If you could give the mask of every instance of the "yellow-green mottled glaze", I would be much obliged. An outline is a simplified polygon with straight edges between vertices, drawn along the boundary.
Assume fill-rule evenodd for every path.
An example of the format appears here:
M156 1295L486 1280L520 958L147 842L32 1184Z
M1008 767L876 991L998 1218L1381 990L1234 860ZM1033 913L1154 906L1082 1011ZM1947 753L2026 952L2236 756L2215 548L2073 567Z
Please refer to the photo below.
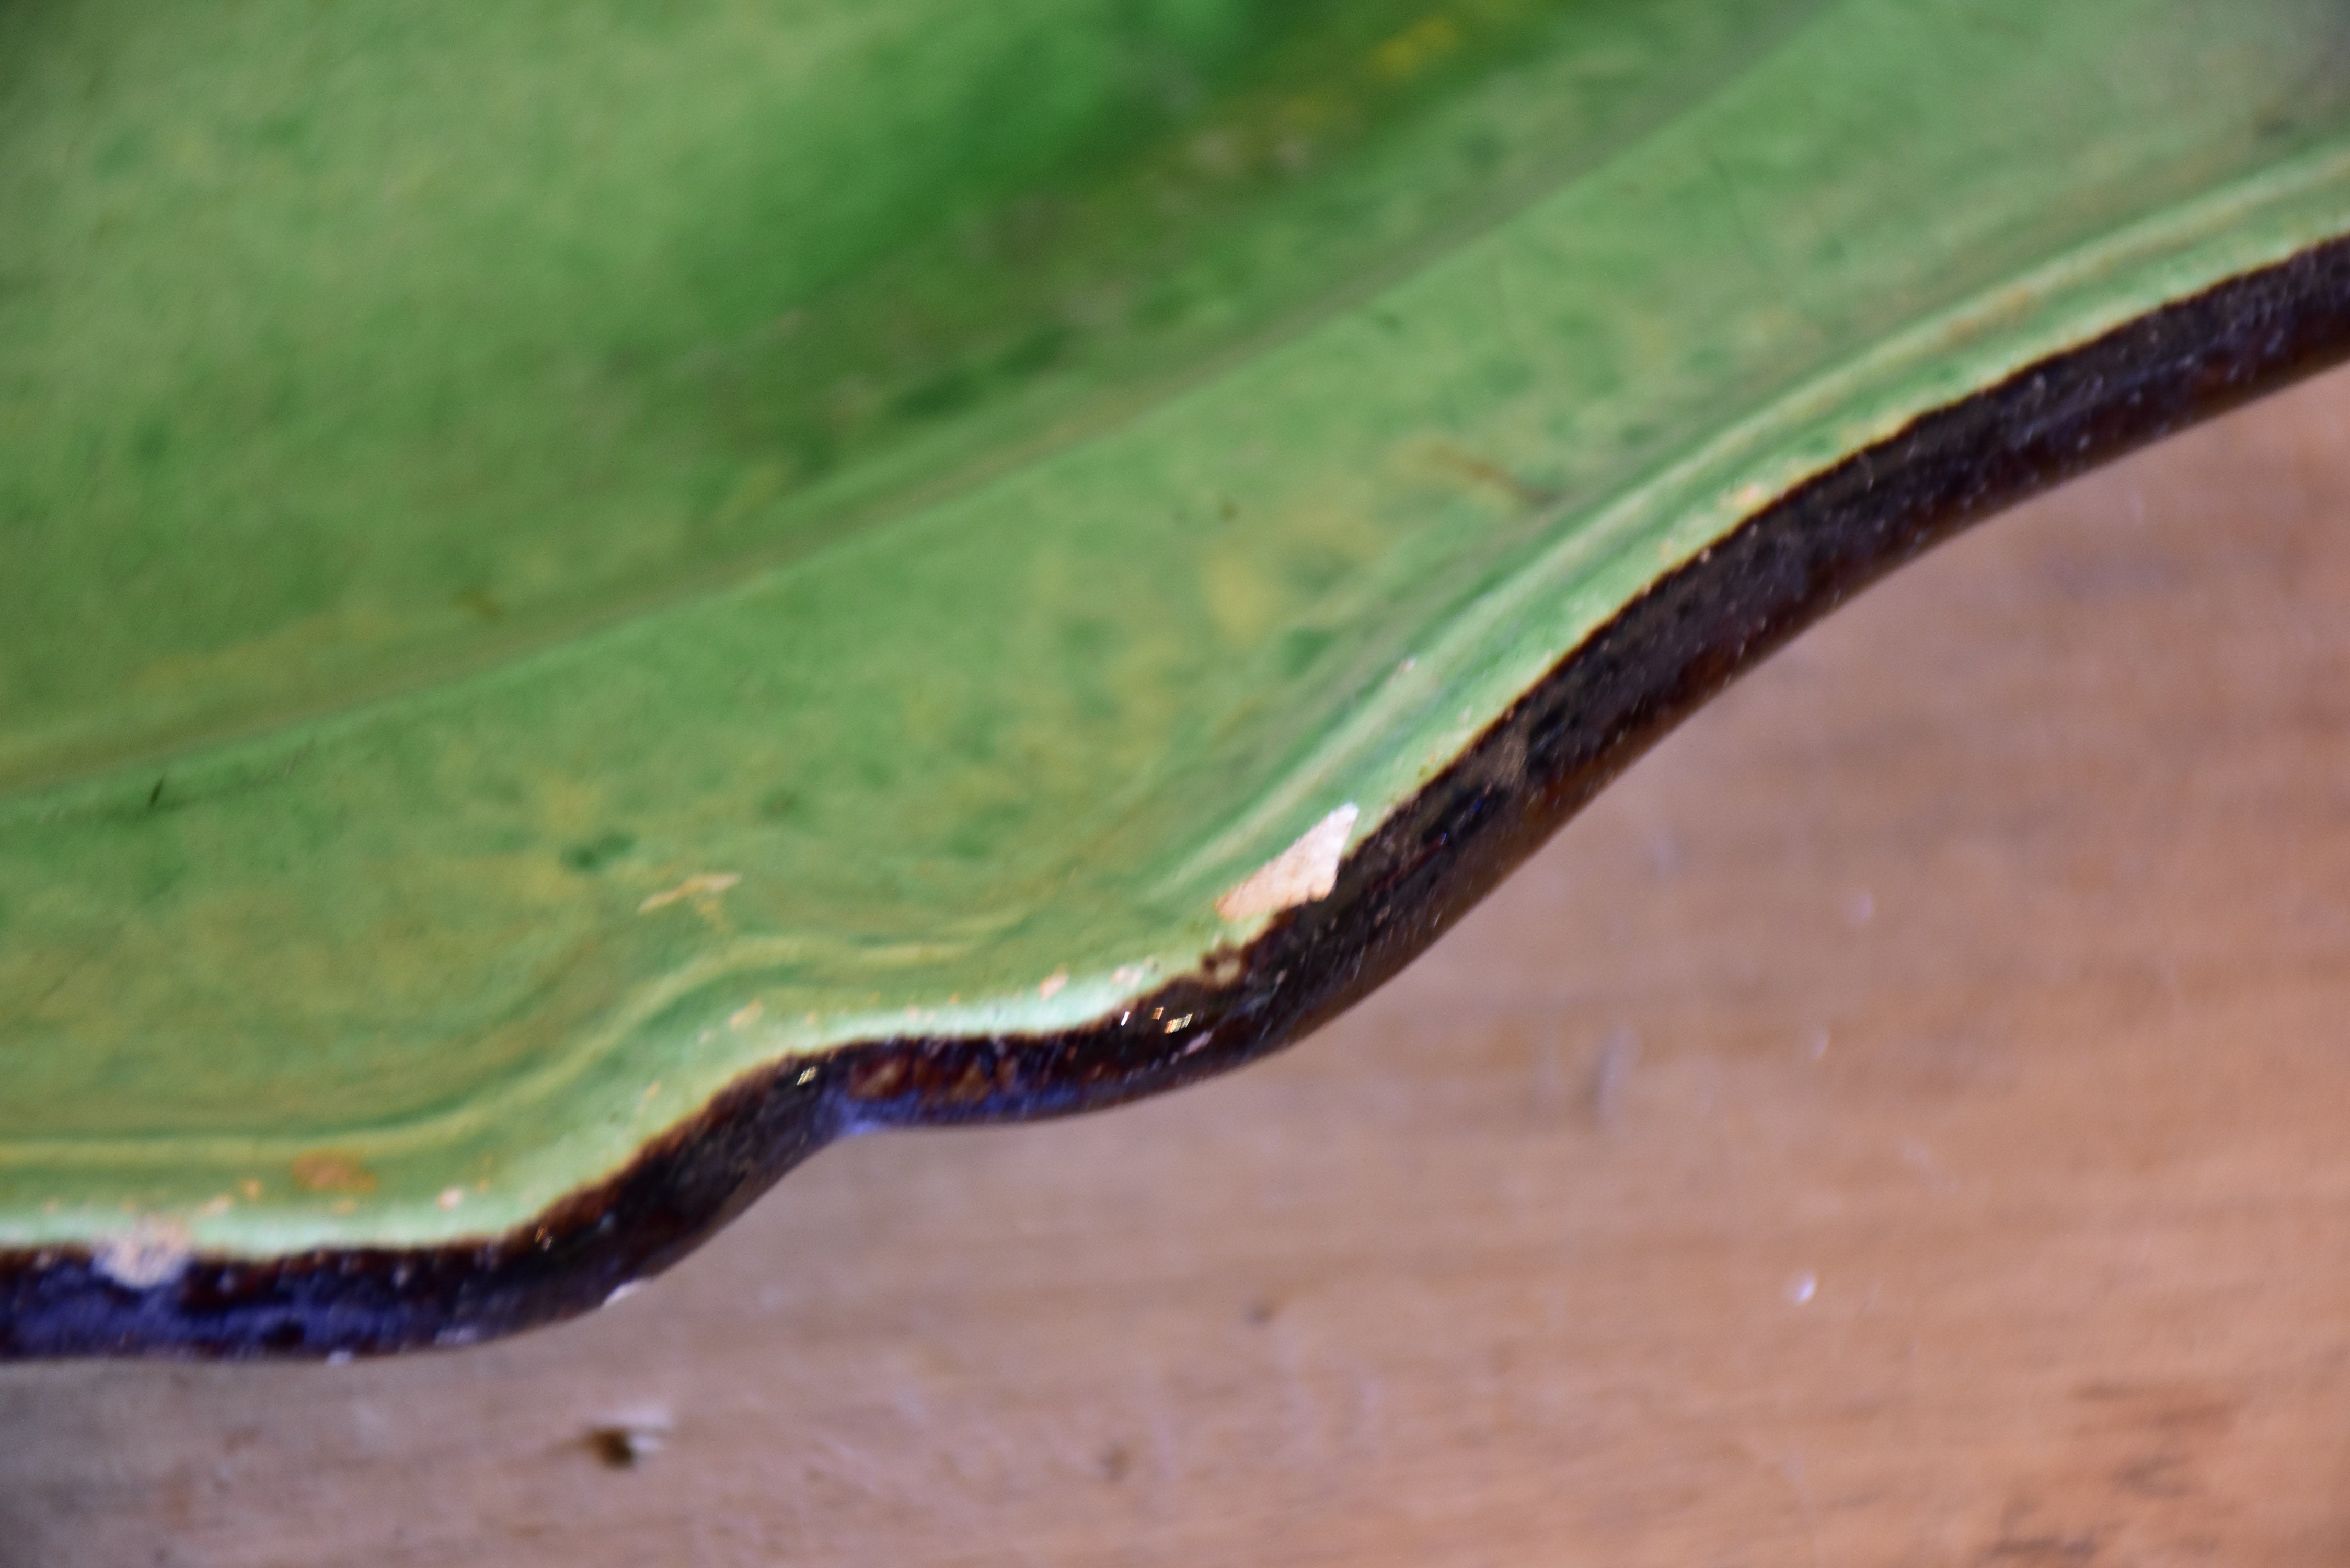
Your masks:
M434 1242L508 1229L615 1170L746 1070L855 1039L1054 1028L1110 1012L1263 924L1221 917L1218 898L1342 805L1357 843L1591 628L1788 488L1911 420L2161 305L2350 231L2350 7L2324 0L574 0L555 4L0 0L0 1247L158 1234L213 1253Z

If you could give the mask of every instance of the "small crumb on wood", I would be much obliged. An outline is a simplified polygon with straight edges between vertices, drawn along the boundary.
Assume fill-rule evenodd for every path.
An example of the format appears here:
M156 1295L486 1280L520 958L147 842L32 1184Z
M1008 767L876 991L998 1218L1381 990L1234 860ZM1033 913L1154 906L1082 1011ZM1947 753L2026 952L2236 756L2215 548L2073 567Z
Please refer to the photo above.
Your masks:
M626 1413L590 1429L584 1439L590 1451L606 1465L615 1469L639 1468L659 1451L674 1428L673 1419L666 1410L650 1407Z
M1284 851L1217 900L1217 912L1227 921L1242 921L1260 915L1274 914L1326 898L1333 890L1348 836L1359 815L1359 808L1351 802L1329 813Z

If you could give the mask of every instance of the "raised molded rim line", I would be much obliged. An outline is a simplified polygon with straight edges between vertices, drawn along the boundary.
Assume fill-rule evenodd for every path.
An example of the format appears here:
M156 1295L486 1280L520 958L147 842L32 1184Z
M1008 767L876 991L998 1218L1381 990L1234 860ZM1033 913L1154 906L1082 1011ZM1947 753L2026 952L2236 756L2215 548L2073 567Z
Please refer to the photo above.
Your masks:
M1625 767L1708 698L1856 590L1969 524L2087 468L2350 356L2350 239L2342 237L2168 304L1916 420L1802 483L1653 583L1551 668L1347 857L1329 897L1275 916L1259 934L1117 1012L1055 1033L872 1039L749 1071L615 1175L572 1193L525 1225L491 1239L430 1247L323 1249L262 1260L185 1254L161 1234L130 1250L60 1245L0 1251L0 1357L120 1355L329 1357L465 1343L587 1312L677 1260L829 1139L869 1127L1028 1119L1117 1104L1244 1064L1294 1040L1357 1000L1424 949Z
M1840 441L1826 451L1814 435L1795 457L1764 458L1790 429L1814 424L1928 364L1953 397L2131 320L2132 307L2110 301L2055 310L2062 320L2033 328L2036 344L2007 341L1999 329L2026 299L2061 300L2099 278L2167 276L2178 291L2274 262L2324 234L2325 225L2288 222L2298 241L2251 222L2350 183L2350 149L2327 146L2099 235L1821 369L1621 490L1597 498L1582 519L1431 632L1401 673L1365 694L1321 742L1149 888L1159 902L1188 898L1319 798L1334 798L1339 774L1414 725L1409 711L1447 683L1470 712L1503 710L1555 662L1556 654L1503 652L1494 642L1497 625L1526 622L1544 603L1574 597L1577 575L1648 540L1639 530L1667 510L1682 515L1659 546L1660 565L1679 565L1764 505L1910 423L1920 400L1839 426ZM605 1062L640 1024L688 994L722 979L817 957L892 966L948 955L971 945L969 923L955 939L910 940L808 929L735 939L640 985L566 1047L452 1105L383 1119L361 1118L295 1135L230 1129L166 1136L66 1134L0 1139L0 1168L168 1168L187 1163L288 1162L325 1142L358 1141L380 1156L442 1143L547 1101ZM697 1096L716 1093L735 1075L795 1058L810 1060L901 1028L894 1010L831 1019L809 1033L776 1036L697 1086ZM1441 770L1479 732L1473 720L1446 729L1436 746L1400 745L1399 754L1426 755L1408 784L1374 763L1380 783L1364 794L1376 819ZM277 1240L238 1241L197 1223L196 1243L255 1257L352 1243L314 1215ZM960 1035L1076 1025L1101 1011L1071 1005L1088 985L1083 978L1053 1021L1003 1024L969 1014L925 1026ZM411 1197L425 1225L380 1233L374 1244L420 1246L456 1243L479 1231L433 1220L429 1194ZM78 1220L0 1233L0 1247L68 1244L91 1233L88 1210ZM1549 627L1540 642L1570 649L1606 621L1607 610L1584 628ZM544 1202L608 1174L608 1168L537 1184ZM312 733L369 722L383 705L359 705L322 722ZM594 635L663 634L643 620ZM257 754L286 766L309 742L288 755L274 743ZM546 649L516 663L577 656L574 649ZM120 788L101 783L103 807L119 808ZM973 1012L1009 1004L999 995Z

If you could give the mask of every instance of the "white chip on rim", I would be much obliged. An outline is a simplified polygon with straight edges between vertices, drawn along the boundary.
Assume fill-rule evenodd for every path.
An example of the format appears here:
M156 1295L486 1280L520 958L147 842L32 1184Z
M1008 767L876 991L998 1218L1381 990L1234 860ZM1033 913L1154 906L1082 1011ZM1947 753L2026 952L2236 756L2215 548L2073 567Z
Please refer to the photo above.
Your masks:
M1357 805L1349 803L1329 813L1288 847L1217 900L1216 910L1227 921L1242 921L1259 915L1276 913L1326 898L1332 891L1349 835L1360 814Z

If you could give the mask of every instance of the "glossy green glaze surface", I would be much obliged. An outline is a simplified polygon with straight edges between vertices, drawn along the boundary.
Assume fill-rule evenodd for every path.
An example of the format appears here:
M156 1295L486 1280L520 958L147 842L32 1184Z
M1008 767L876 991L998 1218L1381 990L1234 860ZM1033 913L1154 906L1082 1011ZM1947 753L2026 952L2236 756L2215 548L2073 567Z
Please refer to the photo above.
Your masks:
M2332 0L618 0L510 5L0 0L0 1246L158 1233L209 1251L432 1241L507 1229L615 1168L747 1068L873 1036L1046 1028L1102 1015L1263 925L1220 898L1344 806L1357 842L1592 628L1789 487L1915 417L2168 301L2350 230L2350 10Z

